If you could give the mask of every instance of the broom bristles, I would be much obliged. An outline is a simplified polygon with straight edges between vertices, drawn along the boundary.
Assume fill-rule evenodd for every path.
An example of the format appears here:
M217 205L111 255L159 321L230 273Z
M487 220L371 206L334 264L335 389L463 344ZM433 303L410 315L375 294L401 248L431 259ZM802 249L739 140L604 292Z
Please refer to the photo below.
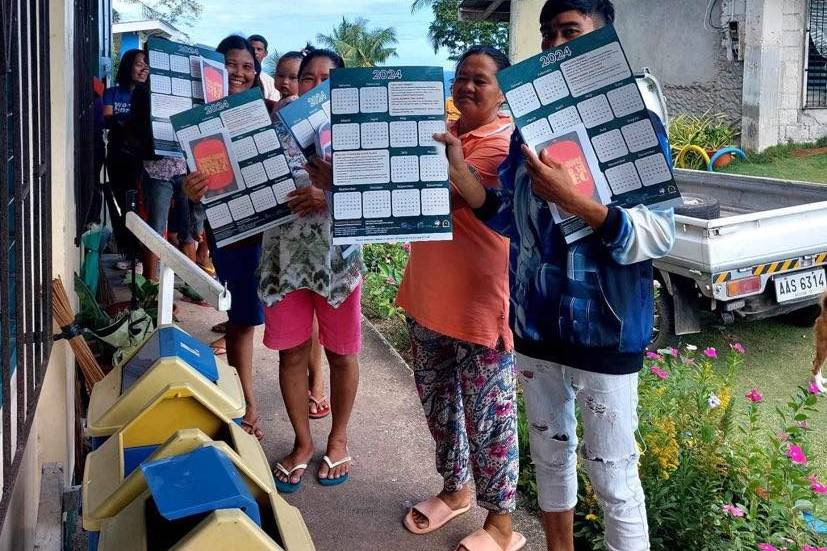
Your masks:
M87 389L91 389L94 384L103 379L104 373L82 335L77 335L68 340L83 375ZM62 328L72 324L75 319L75 314L72 308L70 300L60 279L56 278L52 281L53 313L57 324Z

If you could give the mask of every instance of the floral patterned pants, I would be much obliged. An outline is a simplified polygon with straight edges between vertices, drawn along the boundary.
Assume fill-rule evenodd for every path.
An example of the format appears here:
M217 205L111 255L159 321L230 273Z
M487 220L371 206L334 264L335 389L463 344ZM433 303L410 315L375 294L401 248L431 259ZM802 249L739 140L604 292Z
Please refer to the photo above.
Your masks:
M475 482L478 505L498 513L509 513L515 509L519 459L517 432L516 380L513 354L457 340L430 330L408 318L408 327L414 351L414 377L429 428L436 444L436 469L443 477L445 491L455 492L470 480L469 466Z

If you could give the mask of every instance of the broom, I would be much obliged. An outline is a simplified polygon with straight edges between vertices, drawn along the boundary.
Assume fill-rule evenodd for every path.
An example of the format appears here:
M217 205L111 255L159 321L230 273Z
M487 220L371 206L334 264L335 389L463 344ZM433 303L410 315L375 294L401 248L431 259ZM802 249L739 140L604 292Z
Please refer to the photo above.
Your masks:
M104 373L82 335L80 327L75 322L75 315L69 299L61 280L57 278L52 280L53 312L55 320L61 329L60 338L67 338L82 372L87 389L91 390L95 383L103 379Z

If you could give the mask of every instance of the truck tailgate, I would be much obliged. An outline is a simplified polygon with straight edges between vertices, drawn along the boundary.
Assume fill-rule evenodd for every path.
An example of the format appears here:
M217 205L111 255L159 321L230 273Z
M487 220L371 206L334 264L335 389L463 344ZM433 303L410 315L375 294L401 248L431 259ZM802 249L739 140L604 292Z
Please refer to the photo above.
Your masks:
M707 273L715 273L788 258L827 251L827 185L815 184L691 171L676 170L676 178L681 191L715 197L720 201L722 212L731 214L711 221L676 215L676 243L670 255L664 260L672 264Z

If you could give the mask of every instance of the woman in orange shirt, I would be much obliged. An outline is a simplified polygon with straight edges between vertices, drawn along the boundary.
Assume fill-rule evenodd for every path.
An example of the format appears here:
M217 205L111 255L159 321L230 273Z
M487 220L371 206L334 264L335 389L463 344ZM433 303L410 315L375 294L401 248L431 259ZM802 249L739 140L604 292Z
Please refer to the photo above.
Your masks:
M444 480L442 493L412 507L403 520L407 530L417 534L430 533L471 508L471 492L467 485L473 473L477 503L489 511L484 527L462 540L457 549L464 551L491 550L515 551L525 546L525 537L512 531L511 514L515 507L518 470L517 413L512 337L508 324L508 240L489 230L457 194L452 197L453 241L412 243L410 259L398 295L397 304L406 311L414 355L414 371L417 388L436 447L436 468ZM452 90L453 101L461 114L459 120L449 123L447 129L461 140L466 163L484 186L497 187L497 167L506 157L513 128L510 118L498 111L505 99L496 80L497 71L510 65L506 57L493 47L473 47L460 57Z

